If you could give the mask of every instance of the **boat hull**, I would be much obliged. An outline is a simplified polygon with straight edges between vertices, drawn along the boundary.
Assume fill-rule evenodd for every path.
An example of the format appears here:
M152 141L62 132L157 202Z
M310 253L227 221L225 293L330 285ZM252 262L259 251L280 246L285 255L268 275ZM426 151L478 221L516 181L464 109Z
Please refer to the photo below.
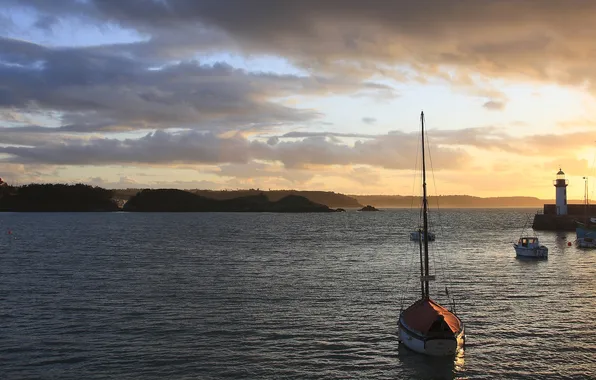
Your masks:
M415 352L431 356L449 356L457 354L464 347L465 339L465 333L463 325L459 333L452 337L439 338L437 337L430 337L417 334L411 331L400 321L398 332L399 342Z
M596 248L596 238L586 237L582 237L584 238L578 238L576 241L577 246L581 248Z
M578 223L576 227L576 238L580 239L585 238L591 238L596 239L596 229L583 226Z
M548 248L544 246L530 248L526 247L522 247L514 244L515 251L517 257L536 258L548 258Z

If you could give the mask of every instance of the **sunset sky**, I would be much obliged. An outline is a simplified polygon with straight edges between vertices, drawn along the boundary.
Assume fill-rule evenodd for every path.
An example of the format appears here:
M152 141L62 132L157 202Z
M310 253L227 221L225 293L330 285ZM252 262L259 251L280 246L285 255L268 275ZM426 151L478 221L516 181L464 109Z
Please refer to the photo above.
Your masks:
M481 196L527 195L554 199L553 179L560 166L570 178L569 199L583 199L585 176L595 176L596 136L596 1L443 1L330 0L326 1L230 0L0 0L0 176L9 183L52 182L80 182L112 188L153 187L220 189L250 188L273 189L330 190L351 194L417 194L416 169L421 109L426 115L434 178L430 176L431 194L467 194Z

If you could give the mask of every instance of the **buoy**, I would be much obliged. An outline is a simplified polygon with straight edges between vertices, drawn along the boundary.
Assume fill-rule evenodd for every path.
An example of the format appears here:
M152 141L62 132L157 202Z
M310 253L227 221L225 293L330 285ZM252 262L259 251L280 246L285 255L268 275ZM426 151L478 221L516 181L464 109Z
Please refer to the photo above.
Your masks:
M12 233L12 232L9 228L8 230L8 234L11 235Z
M567 245L570 246L573 244L570 242L569 241Z

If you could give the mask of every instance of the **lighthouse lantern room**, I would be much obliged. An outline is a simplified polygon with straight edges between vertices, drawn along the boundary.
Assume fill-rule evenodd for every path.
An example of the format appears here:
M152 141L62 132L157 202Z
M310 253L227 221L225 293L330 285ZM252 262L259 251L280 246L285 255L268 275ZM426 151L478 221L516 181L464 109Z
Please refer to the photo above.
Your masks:
M566 189L568 185L568 180L565 179L565 173L560 169L556 178L553 183L556 188L556 211L557 215L567 215L567 196Z

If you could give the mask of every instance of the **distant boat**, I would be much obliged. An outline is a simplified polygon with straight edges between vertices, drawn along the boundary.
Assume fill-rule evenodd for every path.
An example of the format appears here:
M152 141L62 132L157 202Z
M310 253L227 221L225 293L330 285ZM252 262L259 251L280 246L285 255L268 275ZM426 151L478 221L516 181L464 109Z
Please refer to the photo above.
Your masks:
M516 257L541 258L548 258L548 248L545 246L540 244L538 237L534 236L521 236L517 243L513 245L516 253Z
M422 239L424 239L424 234L421 229L420 227L419 229L410 233L410 240L413 241L420 241L422 236ZM431 241L435 241L436 238L434 233L432 232L428 232L428 240Z
M428 204L426 184L426 174L424 132L424 114L421 112L422 170L423 204L422 209L423 216L422 237L419 241L420 253L420 266L421 298L401 312L399 318L398 331L399 341L412 350L419 353L435 356L455 355L463 346L465 338L464 324L454 313L430 298L429 293L429 282L435 278L429 274L429 255Z
M594 222L594 218L590 218L590 219L587 223L578 221L576 221L576 238L579 239L589 238L596 239L596 223Z
M585 183L584 193L585 216L584 221L576 221L576 235L577 241L579 246L585 248L592 247L592 240L596 238L596 218L588 217L589 206L588 185L588 177L584 177Z

